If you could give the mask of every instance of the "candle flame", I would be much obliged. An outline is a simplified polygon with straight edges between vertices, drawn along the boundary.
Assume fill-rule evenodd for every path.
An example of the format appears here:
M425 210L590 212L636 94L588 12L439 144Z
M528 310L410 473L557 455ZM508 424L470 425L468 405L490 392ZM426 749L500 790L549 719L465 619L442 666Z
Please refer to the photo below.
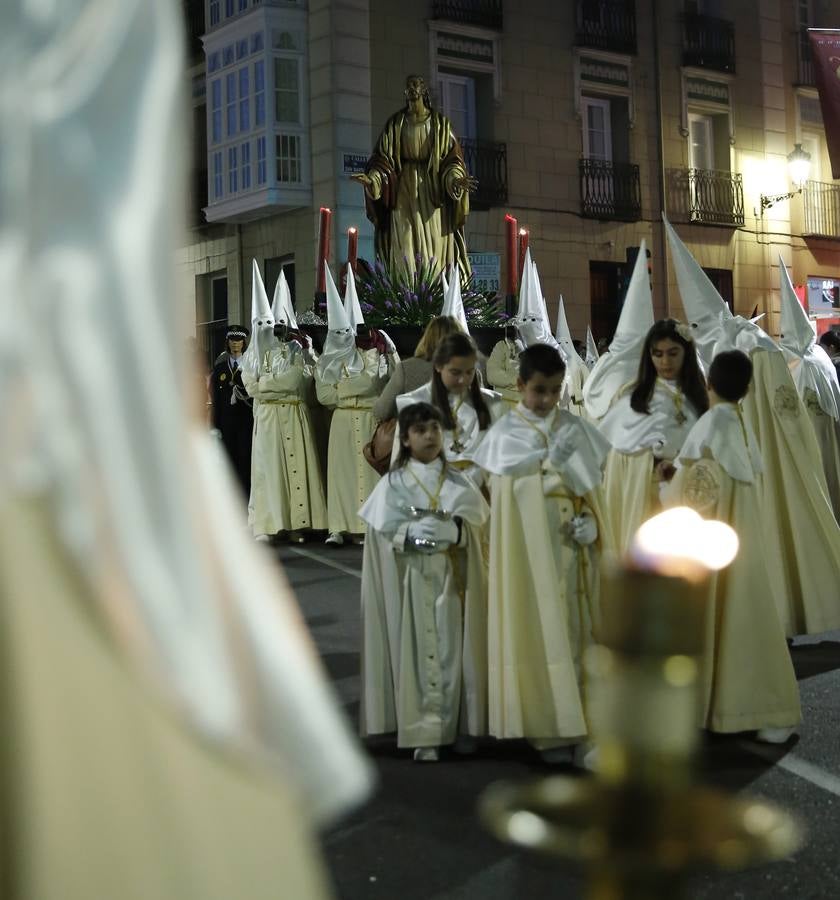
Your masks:
M528 234L528 231L524 228L520 228L519 231L520 236L524 236Z
M668 510L644 522L637 532L630 548L630 558L635 565L667 574L695 578L702 577L706 573L723 569L733 560L738 550L738 538L736 532L725 523L713 520L705 520L693 509L686 507L677 507Z
M355 234L357 231L356 227L352 226L348 228L348 234Z

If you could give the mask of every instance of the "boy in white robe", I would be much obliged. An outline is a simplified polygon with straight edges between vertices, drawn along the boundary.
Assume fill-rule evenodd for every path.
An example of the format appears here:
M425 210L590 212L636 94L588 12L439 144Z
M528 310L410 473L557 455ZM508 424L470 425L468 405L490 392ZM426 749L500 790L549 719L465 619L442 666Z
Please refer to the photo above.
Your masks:
M752 375L752 363L747 355L737 350L716 355L709 370L710 409L694 425L681 450L676 474L663 495L668 505L690 505L706 516L726 522L737 531L740 543L738 555L725 571L712 576L708 591L706 663L703 680L703 727L722 733L757 730L757 739L778 744L790 738L801 718L797 683L785 640L778 594L783 584L777 555L769 553L759 525L764 515L761 486L762 463L758 444L739 403L747 393Z
M581 660L598 620L599 565L604 523L601 494L602 469L610 446L595 427L558 406L565 374L564 362L555 348L537 343L521 353L519 387L523 401L492 427L473 458L490 475L491 504L488 624L488 689L490 734L500 738L526 738L552 762L572 759L571 745L585 741L588 729Z
M414 761L437 761L440 747L454 743L459 734L475 737L486 733L486 577L481 550L480 528L488 516L487 504L471 480L448 465L443 454L443 433L440 413L428 403L416 403L400 411L400 454L391 471L380 480L359 514L368 526L363 559L362 594L362 697L360 727L363 736L397 731L397 746L415 748Z

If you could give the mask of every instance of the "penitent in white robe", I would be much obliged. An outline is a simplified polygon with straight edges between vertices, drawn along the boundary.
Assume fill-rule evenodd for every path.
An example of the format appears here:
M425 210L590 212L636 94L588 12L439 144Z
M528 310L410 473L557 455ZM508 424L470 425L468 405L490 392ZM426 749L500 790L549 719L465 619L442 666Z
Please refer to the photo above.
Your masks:
M761 457L755 437L738 405L721 402L701 417L685 441L678 462L678 470L664 496L667 505L691 505L703 516L726 522L738 532L740 548L733 562L724 570L712 576L709 584L704 674L702 682L703 700L702 727L725 733L772 727L793 727L801 720L798 689L779 612L782 604L783 581L780 576L780 559L770 551L757 524L766 518L761 491Z
M581 662L584 650L591 644L599 616L599 570L602 545L610 543L601 490L602 468L610 446L594 427L564 410L557 409L543 420L520 405L493 425L474 457L479 466L490 473L491 505L488 622L488 685L490 734L500 738L526 737L543 747L579 740L588 733L586 701ZM581 514L594 516L599 532L598 541L582 548L570 535L570 519Z
M650 414L637 413L630 407L630 387L626 389L597 426L613 448L608 457L604 478L605 504L619 552L625 551L642 522L656 511L659 505L658 483L654 479L654 465L657 460L674 460L698 415L689 402L677 389L676 383L658 379L649 404Z
M358 515L358 511L379 480L379 474L365 461L362 449L370 440L376 425L372 410L373 406L392 370L391 362L375 348L358 352L364 367L358 372L348 372L334 383L324 379L316 368L316 388L318 401L323 405L334 409L329 431L327 501L329 531L362 534L365 530L365 523Z
M490 510L473 481L447 466L442 486L443 462L440 458L427 465L414 460L383 477L359 513L368 526L364 550L361 598L362 620L362 698L359 727L363 736L396 732L399 747L435 747L455 742L458 732L478 736L486 733L486 574L479 531ZM436 508L463 519L460 544L431 554L414 549L407 539L407 527L416 520L409 508L431 509L430 495L439 497Z
M243 369L243 382L249 395L254 398L254 430L251 466L251 493L249 503L249 523L255 535L272 535L278 532L305 529L323 529L327 527L326 504L307 397L311 392L313 374L298 343L291 341L265 354L258 379Z
M487 379L495 391L499 393L506 410L514 408L520 401L520 393L517 387L519 372L519 355L524 347L521 341L507 338L496 343L487 361Z

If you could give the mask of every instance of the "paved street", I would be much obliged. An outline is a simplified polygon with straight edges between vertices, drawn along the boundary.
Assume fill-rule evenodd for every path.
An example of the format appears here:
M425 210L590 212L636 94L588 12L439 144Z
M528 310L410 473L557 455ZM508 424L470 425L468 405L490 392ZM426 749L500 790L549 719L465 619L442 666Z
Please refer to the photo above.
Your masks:
M488 740L475 758L448 757L436 765L414 765L408 753L398 753L389 741L369 744L380 778L379 792L363 809L325 836L324 845L339 900L513 900L580 897L580 882L564 871L536 857L515 852L491 838L478 823L474 812L477 797L492 781L538 777L551 771L521 742L500 745ZM735 738L709 738L703 752L703 778L710 783L772 800L795 812L808 827L808 844L790 861L734 875L698 876L691 891L691 900L753 900L775 898L837 900L840 892L840 632L813 639L798 639L792 652L801 690L804 721L800 740L786 751ZM359 583L362 548L346 547L331 551L317 543L300 548L282 547L275 551L294 587L332 679L353 722L357 717L359 686Z

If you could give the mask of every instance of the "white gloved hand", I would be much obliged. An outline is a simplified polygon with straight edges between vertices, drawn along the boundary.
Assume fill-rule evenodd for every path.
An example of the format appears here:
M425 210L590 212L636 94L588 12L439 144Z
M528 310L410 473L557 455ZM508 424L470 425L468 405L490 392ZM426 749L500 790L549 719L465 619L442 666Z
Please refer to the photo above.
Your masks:
M591 544L597 539L598 533L597 523L595 519L592 515L586 513L575 517L571 521L571 535L574 541L583 547Z
M408 526L406 531L406 535L409 540L414 541L420 540L425 541L435 541L436 535L435 520L430 517L425 517L416 521L412 521Z
M455 521L451 519L442 520L435 518L430 519L434 523L435 535L433 539L439 545L444 544L448 546L457 542L458 538L458 527Z

